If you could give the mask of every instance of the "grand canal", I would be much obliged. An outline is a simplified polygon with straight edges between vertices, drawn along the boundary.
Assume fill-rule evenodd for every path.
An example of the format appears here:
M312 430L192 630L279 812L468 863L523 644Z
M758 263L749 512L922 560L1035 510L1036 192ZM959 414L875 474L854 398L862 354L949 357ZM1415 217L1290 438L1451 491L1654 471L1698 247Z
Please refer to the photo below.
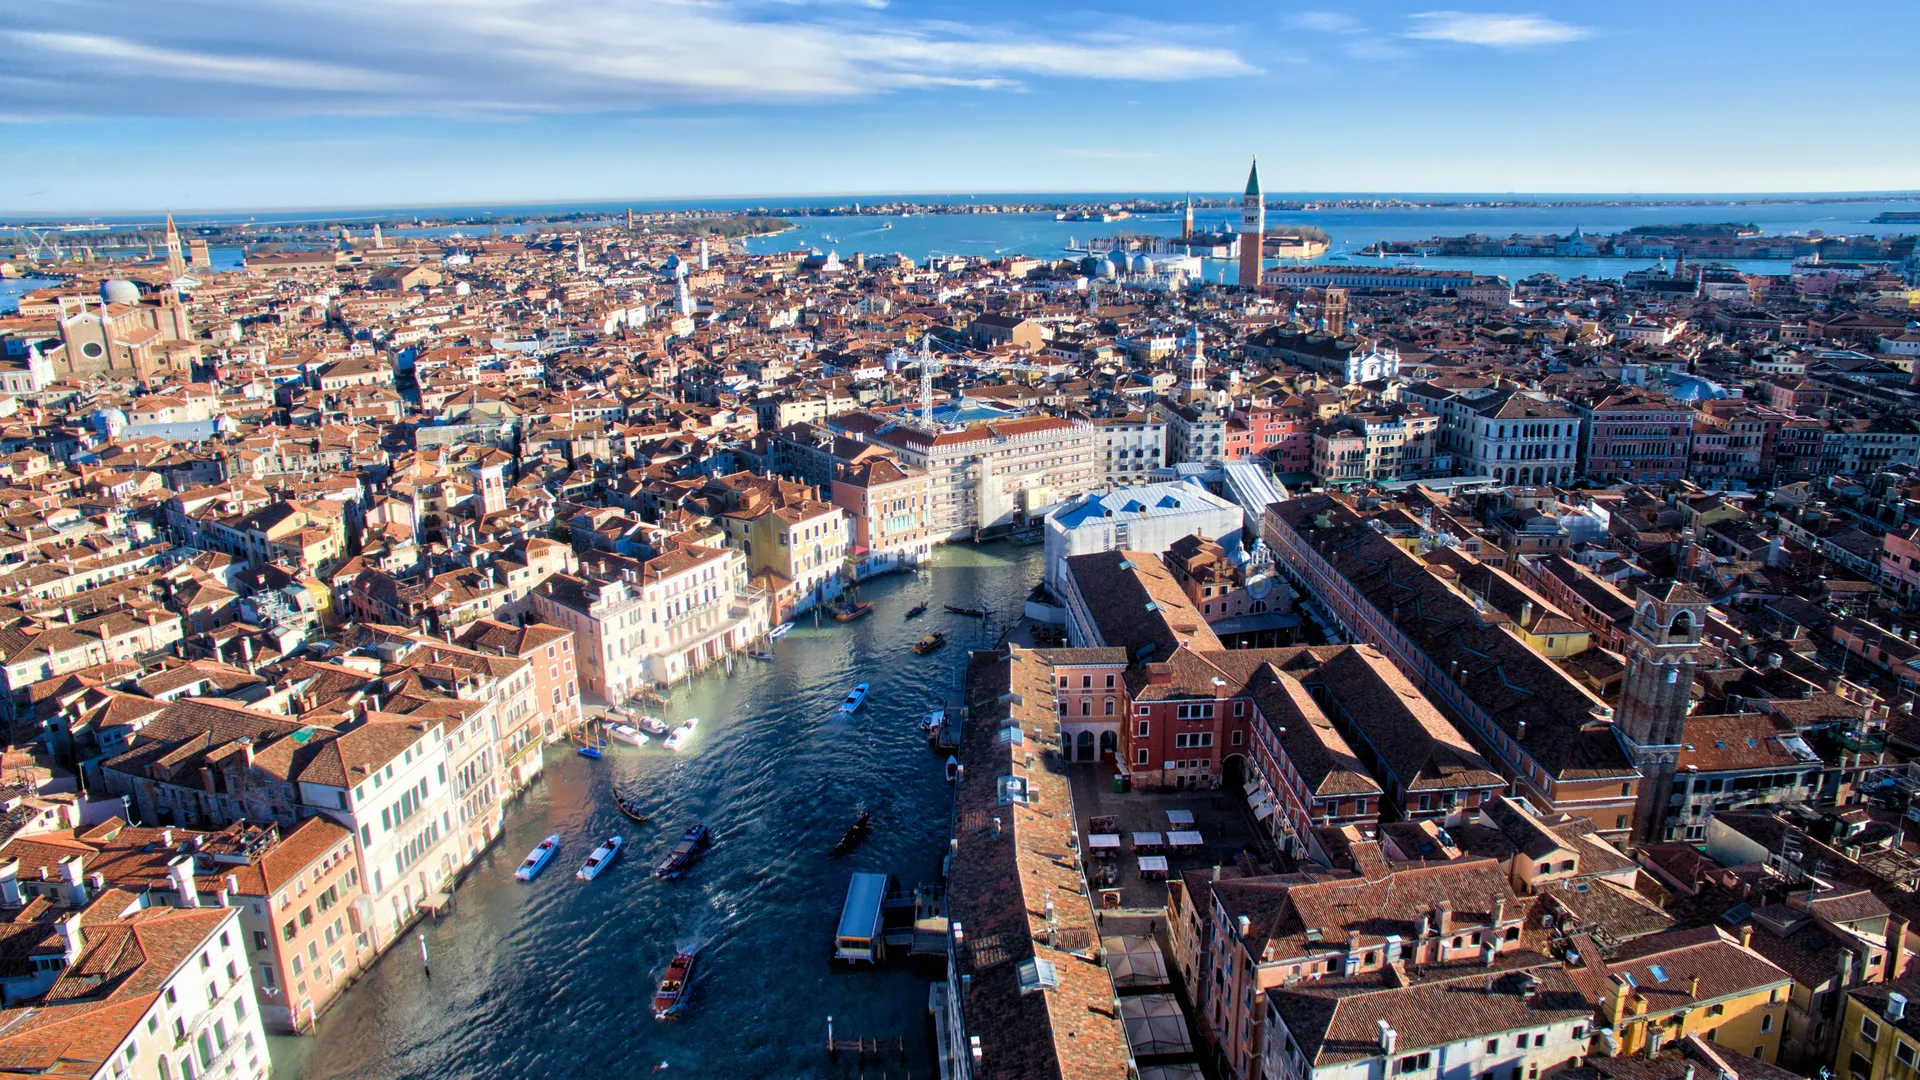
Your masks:
M563 745L549 749L545 776L507 809L505 837L471 870L446 917L422 925L431 959L430 979L410 933L321 1022L317 1037L274 1039L275 1076L285 1078L635 1076L711 1078L858 1076L851 1061L829 1066L822 1046L829 1014L840 1037L906 1038L909 1061L885 1065L888 1077L928 1076L927 981L907 971L835 971L826 958L850 871L884 869L909 884L936 880L947 835L951 789L915 723L918 714L940 702L968 648L988 642L980 620L942 612L942 605L986 606L1013 616L1040 571L1040 548L1002 544L943 548L929 571L870 581L858 591L877 611L853 625L805 619L775 647L775 664L739 658L731 676L715 671L675 690L667 718L701 717L699 736L683 753L614 745L602 762L586 761ZM686 1015L668 1024L654 1021L648 1008L654 982L677 947L698 943L702 957ZM716 844L680 881L654 881L649 865L696 818L712 826ZM597 841L617 831L631 846L596 883L580 883L572 875ZM874 837L848 859L828 860L827 853L862 803L874 810ZM511 875L521 857L550 832L562 835L562 850L535 883L518 883ZM852 683L873 683L869 705L850 722L836 718L836 705ZM638 828L610 805L614 791L637 796L654 820ZM933 628L948 631L953 643L923 659L908 647ZM904 621L906 609L925 600L927 615Z

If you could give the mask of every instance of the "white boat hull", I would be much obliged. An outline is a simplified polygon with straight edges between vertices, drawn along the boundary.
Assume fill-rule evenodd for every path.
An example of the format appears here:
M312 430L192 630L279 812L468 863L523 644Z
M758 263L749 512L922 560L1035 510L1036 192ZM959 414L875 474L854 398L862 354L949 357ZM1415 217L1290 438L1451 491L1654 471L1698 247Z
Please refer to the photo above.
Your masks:
M615 741L637 747L646 745L650 741L648 736L635 727L625 724L613 724L607 726L606 730L608 737Z
M615 836L595 849L587 861L575 875L582 881L592 881L614 860L622 846L622 837Z
M559 834L552 834L532 851L515 872L515 877L522 881L531 881L538 875L558 849L560 841Z

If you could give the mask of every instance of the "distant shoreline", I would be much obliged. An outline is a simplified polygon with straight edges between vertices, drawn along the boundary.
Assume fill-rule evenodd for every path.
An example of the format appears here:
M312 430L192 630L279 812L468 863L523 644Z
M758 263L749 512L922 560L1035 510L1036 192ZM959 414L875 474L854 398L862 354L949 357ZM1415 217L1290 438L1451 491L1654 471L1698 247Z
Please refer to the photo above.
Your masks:
M821 196L714 196L710 199L631 199L636 213L649 218L702 214L718 216L763 215L784 217L938 215L997 213L1054 213L1114 203L1158 204L1162 213L1185 196L1083 193L1049 200L1044 192L1014 199L1005 194L941 193L937 195ZM1844 205L1864 203L1920 203L1920 191L1883 193L1693 195L1635 198L1613 195L1499 196L1337 193L1318 196L1279 192L1268 195L1266 209L1271 212L1633 208L1698 208L1780 205ZM510 226L617 220L625 212L624 199L543 202L480 204L409 208L386 206L175 211L175 218L183 228L252 225L258 227L340 224L392 227ZM59 214L11 214L0 210L0 225L12 228L134 229L161 227L165 215L157 211L78 212ZM1237 207L1238 196L1212 193L1194 198L1196 210ZM818 203L779 205L777 199L818 198ZM252 215L306 215L257 222Z

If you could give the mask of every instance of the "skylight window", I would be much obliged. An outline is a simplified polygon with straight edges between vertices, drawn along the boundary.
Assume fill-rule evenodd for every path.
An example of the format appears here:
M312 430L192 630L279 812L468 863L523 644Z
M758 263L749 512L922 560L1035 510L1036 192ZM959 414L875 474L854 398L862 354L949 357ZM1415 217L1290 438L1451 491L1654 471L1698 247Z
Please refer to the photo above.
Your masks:
M1659 982L1666 982L1669 976L1663 966L1656 964L1649 967L1650 974Z
M1038 991L1058 990L1059 986L1056 968L1051 961L1038 958L1033 958L1020 962L1017 967L1019 985L1023 995Z

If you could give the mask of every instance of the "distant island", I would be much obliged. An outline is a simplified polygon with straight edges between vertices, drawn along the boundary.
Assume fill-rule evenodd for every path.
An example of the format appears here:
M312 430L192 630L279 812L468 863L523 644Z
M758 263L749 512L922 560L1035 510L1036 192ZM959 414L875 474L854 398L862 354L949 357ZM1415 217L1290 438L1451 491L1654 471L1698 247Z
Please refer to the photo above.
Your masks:
M1513 234L1503 237L1472 234L1407 241L1380 240L1360 250L1359 255L1383 257L1591 257L1729 259L1791 259L1816 255L1826 259L1901 260L1912 254L1916 237L1909 235L1874 236L1764 235L1756 225L1737 223L1685 223L1681 224L1637 226L1615 234L1586 233L1577 229L1571 234Z

